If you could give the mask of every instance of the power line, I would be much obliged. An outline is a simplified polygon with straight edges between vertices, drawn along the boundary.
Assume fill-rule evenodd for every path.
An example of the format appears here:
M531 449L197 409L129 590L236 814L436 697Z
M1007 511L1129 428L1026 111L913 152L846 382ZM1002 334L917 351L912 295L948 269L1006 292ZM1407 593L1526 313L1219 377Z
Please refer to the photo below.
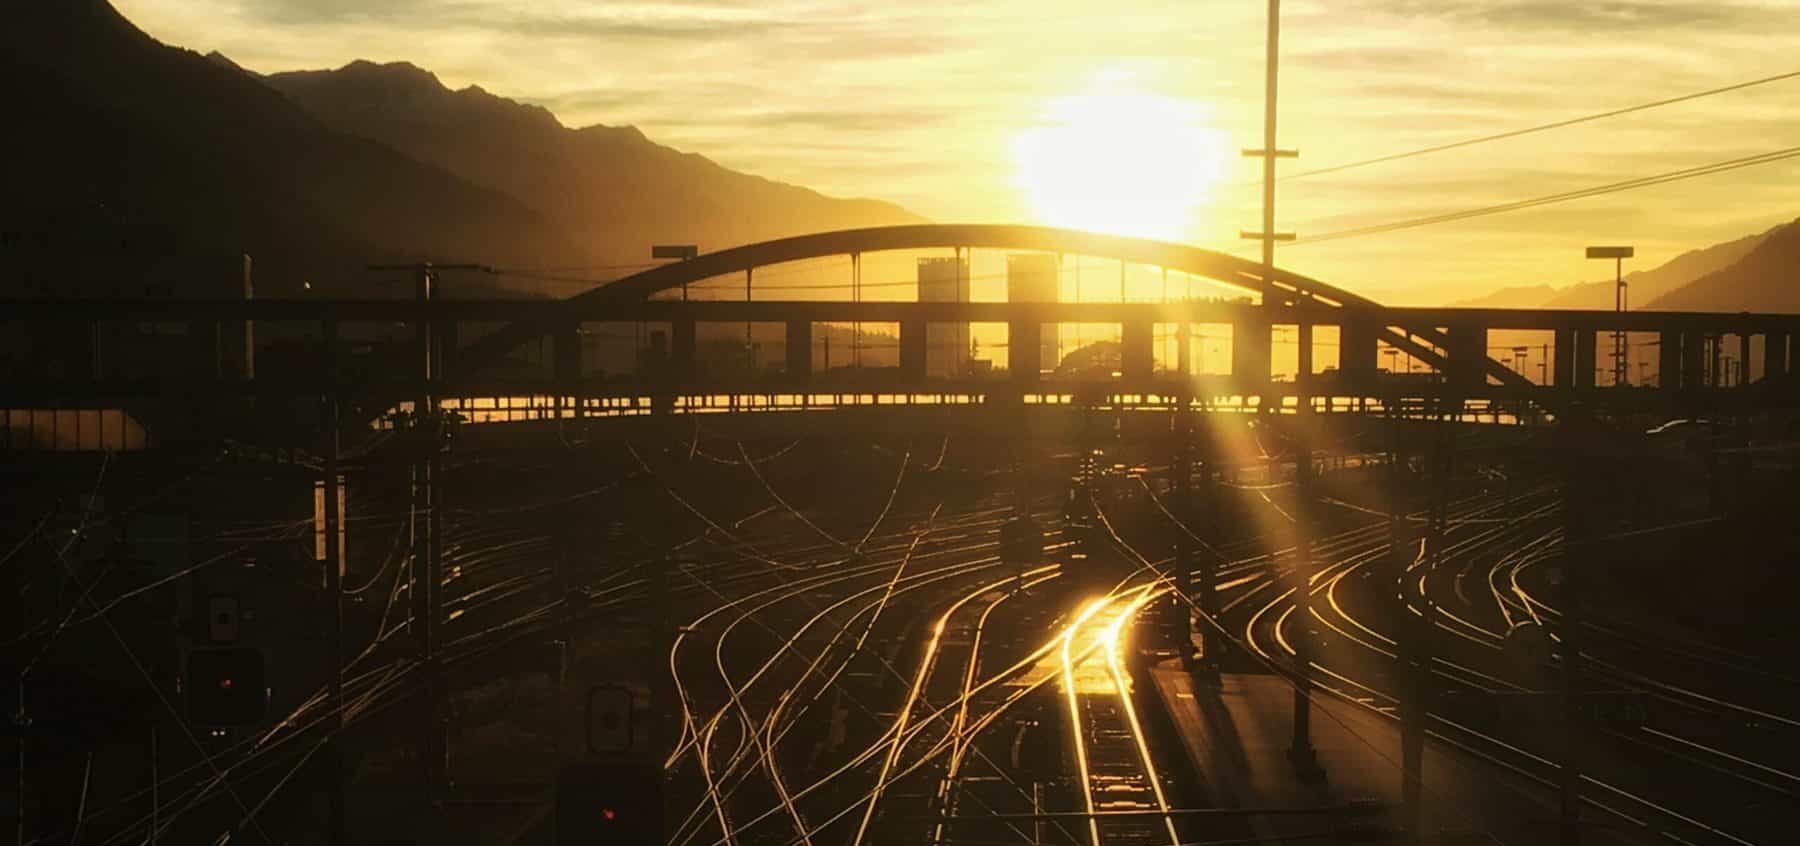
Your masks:
M1800 70L1785 73L1703 91L1519 129L1386 155L1287 175L1283 181L1337 172L1536 133L1604 119L1799 77Z
M1566 192L1495 205L1330 232L1296 240L1293 244L1306 244L1389 232L1513 211L1690 179L1800 157L1800 145L1749 156Z

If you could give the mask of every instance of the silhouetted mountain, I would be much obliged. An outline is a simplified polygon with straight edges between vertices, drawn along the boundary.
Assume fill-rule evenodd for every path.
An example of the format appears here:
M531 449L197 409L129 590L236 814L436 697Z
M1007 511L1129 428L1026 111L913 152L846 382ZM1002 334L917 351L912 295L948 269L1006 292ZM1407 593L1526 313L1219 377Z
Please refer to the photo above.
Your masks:
M1725 268L1740 260L1780 227L1775 227L1761 233L1686 252L1655 268L1627 273L1629 304L1632 308L1647 307L1658 298L1712 272ZM1543 305L1550 308L1612 309L1615 304L1615 281L1607 280L1576 285L1563 289Z
M618 263L644 262L654 243L696 243L706 250L811 231L921 221L893 204L867 200L829 198L814 191L729 170L703 157L656 144L632 126L568 128L544 108L496 96L475 85L452 91L427 71L408 63L376 64L358 60L336 70L277 73L264 78L333 129L375 140L480 185L506 192Z
M1482 296L1453 303L1456 307L1483 308L1535 308L1541 306L1558 295L1559 289L1546 284L1530 286L1517 286L1498 289Z
M1735 263L1701 276L1649 302L1647 308L1661 310L1716 311L1800 312L1800 219L1766 232L1751 250Z
M225 55L215 50L205 54L205 58L214 63L235 71L250 73Z
M1658 298L1711 273L1724 269L1745 257L1763 241L1782 227L1778 226L1764 232L1684 253L1654 268L1627 273L1629 304L1632 308L1649 307ZM1457 302L1457 306L1518 308L1612 309L1615 305L1615 280L1608 279L1558 288L1547 285L1523 286L1503 288L1478 298Z
M10 115L0 133L0 178L13 220L0 226L28 228L46 218L59 227L95 230L152 226L161 232L167 252L249 252L257 261L258 292L277 295L305 278L320 286L349 286L366 277L356 266L369 260L468 259L498 263L584 260L590 256L532 210L502 192L480 187L367 139L334 132L258 79L190 51L164 46L137 29L103 0L23 0L6 4L5 27L0 28L0 91Z

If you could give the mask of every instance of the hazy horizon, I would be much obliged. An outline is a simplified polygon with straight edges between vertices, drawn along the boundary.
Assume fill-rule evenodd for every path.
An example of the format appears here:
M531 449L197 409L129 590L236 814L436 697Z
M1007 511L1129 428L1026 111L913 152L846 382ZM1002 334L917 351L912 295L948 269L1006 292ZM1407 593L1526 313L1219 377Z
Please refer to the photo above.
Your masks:
M634 124L654 140L748 172L838 195L890 200L933 220L1037 222L1171 238L1247 255L1255 248L1236 233L1258 227L1257 164L1237 152L1261 144L1263 4L1116 3L1103 18L1013 1L899 9L879 4L688 2L610 4L600 9L553 1L521 12L493 2L409 1L371 10L354 3L118 0L119 10L159 40L203 52L215 49L259 73L340 66L354 59L414 62L456 89L471 85L552 110L566 126ZM1281 145L1302 151L1288 174L1670 97L1794 70L1784 52L1800 24L1777 3L1612 3L1578 9L1530 0L1440 3L1297 3L1283 6ZM1391 302L1454 302L1510 286L1566 285L1607 275L1581 255L1587 243L1635 243L1639 256L1626 269L1649 269L1684 251L1758 232L1795 217L1781 164L1446 225L1281 249L1280 265ZM1301 237L1556 193L1785 147L1780 109L1800 82L1786 81L1526 137L1281 184L1277 226Z

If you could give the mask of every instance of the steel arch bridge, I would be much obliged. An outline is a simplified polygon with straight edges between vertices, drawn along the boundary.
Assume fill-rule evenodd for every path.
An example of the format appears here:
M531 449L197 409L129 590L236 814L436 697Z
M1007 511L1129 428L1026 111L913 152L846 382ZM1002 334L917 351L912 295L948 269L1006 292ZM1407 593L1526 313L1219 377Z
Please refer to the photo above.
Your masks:
M517 323L478 341L456 355L459 362L477 367L536 337L549 336L572 321L617 318L634 310L663 316L673 310L646 311L650 298L700 281L744 273L751 291L755 269L794 261L888 251L932 249L989 249L1095 257L1189 274L1258 295L1276 321L1354 326L1351 343L1366 349L1372 362L1376 339L1383 341L1447 373L1459 368L1474 379L1494 378L1500 385L1529 386L1529 380L1480 351L1479 361L1459 356L1454 366L1446 352L1454 346L1450 331L1435 325L1410 325L1389 315L1378 302L1310 277L1214 251L1183 244L1053 227L998 224L922 224L830 231L749 244L646 270L564 300L558 315ZM1049 303L961 304L962 310L939 303L919 314L947 320L966 310L970 319L983 318L1021 326L1033 314L1076 322L1089 315L1097 322L1106 322L1131 311L1103 303ZM860 310L879 320L905 312L884 304L860 303L829 311L846 315L833 320L853 320ZM746 301L745 314L781 319L781 308L765 301L761 309ZM710 302L699 310L721 318L731 309ZM1154 315L1172 321L1183 316L1166 306ZM794 311L823 310L811 302L789 306ZM1251 361L1266 362L1267 356L1253 353Z
M489 413L488 420L652 415L697 411L858 405L1033 402L1062 405L1080 396L1151 409L1193 405L1263 411L1290 407L1385 409L1393 399L1417 409L1445 401L1511 409L1513 419L1580 403L1604 410L1676 412L1685 415L1800 407L1789 339L1800 330L1800 316L1775 314L1391 307L1310 277L1189 245L1041 226L966 224L893 226L817 233L739 246L652 268L565 299L268 300L0 300L0 318L35 349L5 360L0 379L18 410L137 407L211 397L337 397L365 424L408 403L496 411L496 400L526 399L524 413ZM946 249L1011 251L1092 257L1186 274L1253 295L1244 301L954 302L670 298L682 286L743 274L749 292L761 268L812 259ZM1017 366L982 378L941 378L926 370L927 329L931 324L1005 324L1012 349L1041 348L1046 324L1110 323L1118 326L1119 372L1078 375ZM787 361L778 372L707 373L697 364L697 325L715 323L784 325ZM814 327L820 324L897 324L900 366L815 373L810 356ZM619 377L583 372L583 323L650 324L669 327L660 350L633 374ZM1196 374L1186 365L1157 369L1156 327L1198 324L1230 325L1231 372ZM1596 385L1597 339L1626 331L1654 336L1655 385ZM186 324L185 340L159 353L180 371L133 375L129 347L106 348L117 327L152 322ZM1488 355L1488 333L1516 329L1554 337L1555 353L1535 382ZM281 351L304 366L271 373L246 366L251 324L299 324L317 340ZM1293 381L1273 378L1270 368L1273 326L1298 328L1301 365ZM383 353L349 362L339 329L378 324L388 336ZM1338 368L1326 373L1310 367L1310 330L1323 325L1339 330ZM1430 365L1427 376L1387 374L1379 362L1382 347ZM1744 380L1720 379L1720 356L1732 337ZM522 362L521 349L542 348L548 339L549 356Z

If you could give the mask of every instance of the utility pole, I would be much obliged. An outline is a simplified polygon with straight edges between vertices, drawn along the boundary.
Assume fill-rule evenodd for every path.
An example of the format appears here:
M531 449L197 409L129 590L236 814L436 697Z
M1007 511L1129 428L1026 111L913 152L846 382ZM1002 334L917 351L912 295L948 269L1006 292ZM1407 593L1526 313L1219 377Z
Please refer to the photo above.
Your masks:
M1187 528L1177 536L1177 589L1187 601L1182 607L1183 619L1191 621L1180 628L1184 641L1180 646L1180 654L1190 673L1214 666L1208 620L1199 620L1201 643L1197 663L1192 641L1194 630L1187 608L1198 607L1202 616L1209 613L1204 598L1210 591L1210 585L1198 586L1197 581L1210 578L1211 567L1204 574L1196 572L1197 542L1187 534L1199 531L1199 522L1195 518L1192 476L1194 469L1194 424L1190 351L1191 325L1184 319L1177 327L1177 370L1180 376L1173 422L1175 439L1175 479L1176 511Z
M1558 567L1562 575L1563 610L1558 651L1561 667L1559 698L1563 730L1558 776L1559 798L1559 846L1578 846L1581 839L1580 809L1582 772L1584 762L1580 710L1583 683L1583 657L1587 568L1594 550L1587 547L1591 527L1590 512L1595 493L1594 462L1587 457L1594 446L1588 434L1592 422L1582 416L1560 422L1564 451L1562 491L1564 541Z
M1182 400L1183 407L1177 408L1174 430L1176 441L1175 484L1176 508L1189 532L1198 532L1192 478L1194 469L1193 452L1192 411L1185 407L1187 401L1185 396ZM1178 534L1176 577L1178 581L1177 588L1188 601L1182 605L1185 616L1189 603L1206 611L1197 601L1197 584L1201 576L1196 570L1197 544L1184 532ZM1181 658L1191 671L1202 663L1211 664L1212 656L1207 648L1207 622L1201 619L1199 629L1203 645L1198 654L1201 662L1194 661L1196 653L1192 643L1194 628L1192 624L1182 626Z
M1402 827L1410 840L1417 838L1421 810L1422 760L1411 755L1412 724L1421 716L1415 713L1409 696L1413 667L1416 661L1416 638L1412 636L1411 615L1403 605L1397 612L1399 627L1396 645L1402 708ZM1400 596L1408 596L1406 585L1410 581L1408 568L1403 469L1405 465L1404 441L1396 393L1386 404L1391 441L1387 485L1389 520L1389 564Z
M416 325L416 350L419 384L412 415L414 498L414 545L410 575L411 629L424 679L425 699L421 723L421 775L427 800L441 780L448 756L437 654L437 622L442 619L443 449L444 421L438 407L438 392L445 350L440 349L435 319L430 314L430 305L436 297L438 273L445 270L469 270L493 273L492 268L477 264L438 265L428 262L415 264L370 266L371 270L407 270L413 274L420 312Z
M862 278L860 253L853 253L851 257L852 261L852 301L860 304L862 300ZM862 365L861 321L851 323L852 329L852 367L860 369ZM826 371L829 372L829 328L826 333Z
M1461 399L1440 398L1432 426L1432 450L1428 460L1429 504L1423 571L1418 578L1401 563L1400 595L1416 601L1419 615L1402 608L1402 702L1403 826L1415 841L1423 837L1423 758L1434 678L1432 641L1435 630L1435 605L1425 580L1437 571L1443 554L1450 480L1454 466L1452 408L1461 410Z
M1312 522L1315 517L1316 476L1312 453L1312 428L1314 424L1310 391L1312 359L1312 326L1303 319L1298 328L1298 397L1295 421L1295 478L1297 498L1295 520L1294 608L1298 626L1293 635L1298 673L1294 691L1292 736L1289 754L1300 780L1309 783L1323 782L1325 776L1310 737L1313 686L1311 671L1314 641L1310 633L1312 618Z
M328 319L321 326L323 364L327 388L321 404L321 423L324 451L323 508L325 591L329 609L330 630L328 636L328 736L324 759L328 768L329 810L329 843L333 846L344 846L347 842L344 772L341 736L345 723L343 681L344 659L344 622L342 597L343 551L339 535L343 517L340 511L340 449L337 345L339 328L336 320Z
M442 778L446 752L436 651L442 577L441 558L441 496L442 468L438 450L438 410L434 382L438 379L435 321L423 315L418 325L418 357L421 389L414 406L417 443L423 454L416 459L416 513L423 516L423 557L414 549L412 578L413 622L419 627L414 633L425 680L427 698L421 761L425 794L429 798ZM416 296L421 306L428 306L435 294L436 273L428 263L415 270Z
M1263 159L1262 228L1257 232L1240 231L1240 237L1261 241L1262 303L1269 306L1272 279L1275 271L1274 252L1276 241L1293 241L1294 233L1276 232L1276 159L1298 157L1298 150L1280 150L1277 140L1280 10L1280 0L1268 0L1265 67L1265 103L1263 145L1259 148L1242 150L1243 156ZM1295 605L1300 625L1298 633L1297 677L1294 696L1293 737L1289 753L1299 775L1306 780L1323 777L1310 738L1311 676L1306 630L1308 623L1306 608L1310 594L1310 551L1305 543L1308 527L1299 524L1307 518L1304 508L1297 528ZM1297 483L1301 488L1303 505L1311 471L1309 451L1296 465Z
M1282 150L1277 147L1277 118L1280 0L1269 0L1267 10L1264 137L1262 148L1242 150L1244 157L1260 157L1263 161L1262 226L1260 232L1240 232L1241 238L1261 240L1261 257L1264 275L1263 288L1265 299L1274 267L1274 242L1295 240L1295 233L1280 233L1275 230L1275 175L1277 158L1297 158L1298 150Z

